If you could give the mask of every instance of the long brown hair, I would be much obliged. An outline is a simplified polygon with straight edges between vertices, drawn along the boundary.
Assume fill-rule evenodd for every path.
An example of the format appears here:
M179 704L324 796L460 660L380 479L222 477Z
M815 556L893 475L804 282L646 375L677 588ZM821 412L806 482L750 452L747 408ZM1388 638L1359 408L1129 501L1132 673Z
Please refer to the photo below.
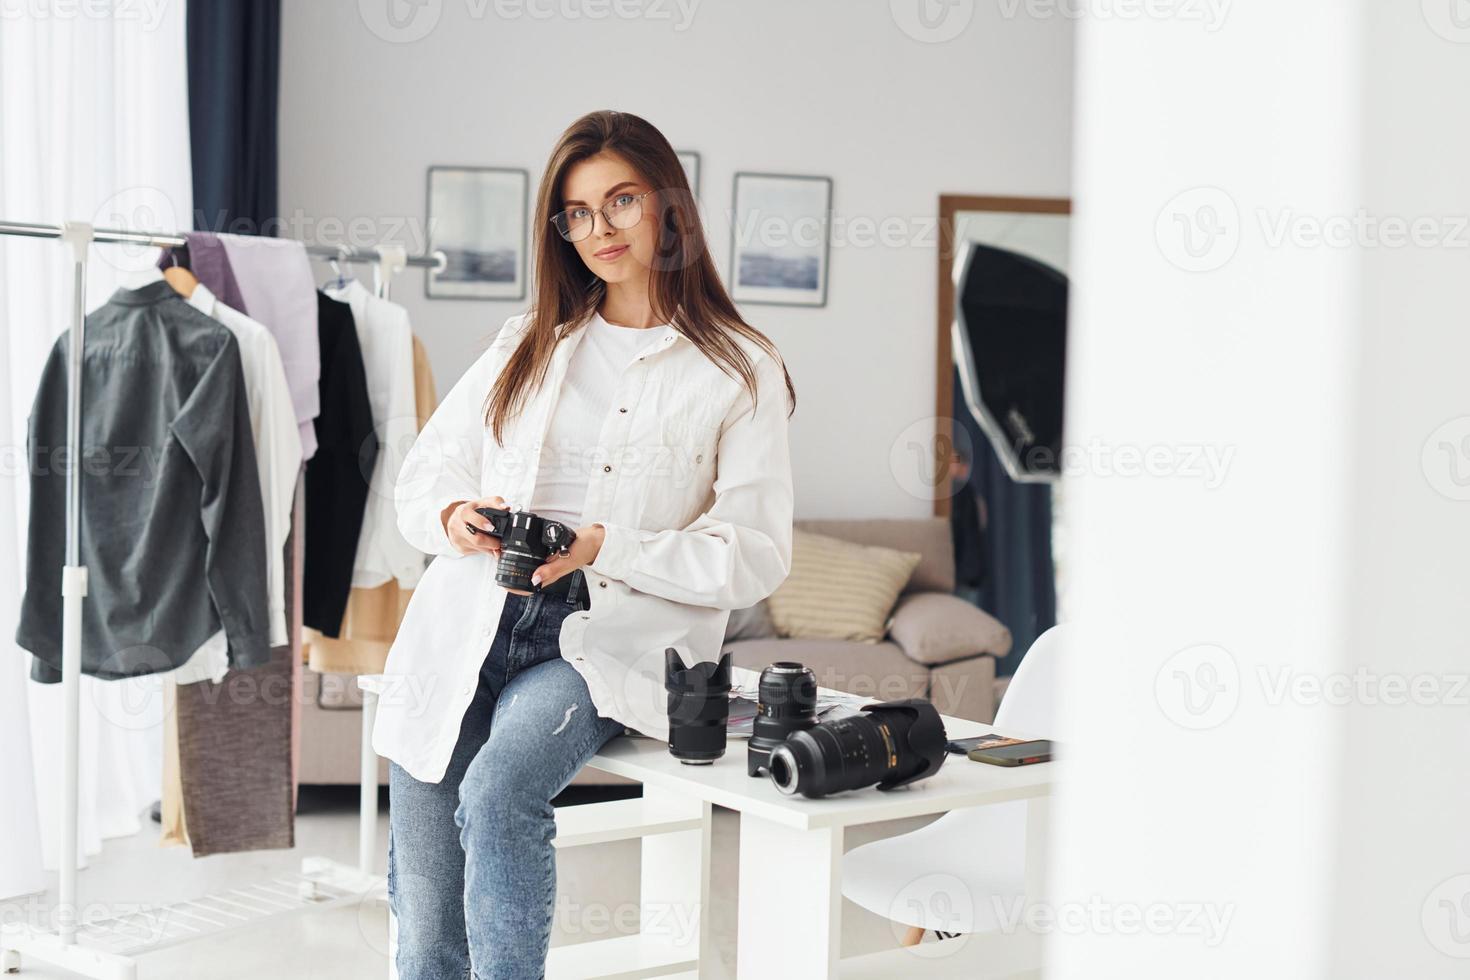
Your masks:
M536 293L525 333L486 398L486 422L499 442L505 421L522 407L531 389L544 380L556 343L595 314L606 292L606 284L588 269L572 244L561 237L550 220L561 207L561 190L566 172L572 165L606 150L622 156L654 190L659 231L649 289L652 311L658 322L670 323L727 374L742 381L756 401L756 377L749 357L732 335L744 335L781 361L772 341L743 320L722 284L710 257L700 218L683 168L668 140L650 122L630 113L602 110L579 117L560 137L549 159L537 193L534 240ZM794 411L796 392L782 361L789 403L788 413Z

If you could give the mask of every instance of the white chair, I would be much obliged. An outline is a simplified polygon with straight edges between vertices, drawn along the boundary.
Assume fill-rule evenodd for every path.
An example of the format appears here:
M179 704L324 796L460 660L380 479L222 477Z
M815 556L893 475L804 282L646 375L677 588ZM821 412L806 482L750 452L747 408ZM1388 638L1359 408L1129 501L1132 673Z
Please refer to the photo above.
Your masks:
M881 916L910 927L902 945L916 945L927 929L947 934L987 932L1002 928L1002 916L1014 909L1025 896L1026 803L1021 801L953 810L917 831L865 844L845 854L843 865L843 893L848 899ZM1057 737L1054 694L1063 663L1064 626L1055 626L1036 639L1014 675L998 709L994 725L1003 732L1049 738ZM944 765L976 765L955 755Z

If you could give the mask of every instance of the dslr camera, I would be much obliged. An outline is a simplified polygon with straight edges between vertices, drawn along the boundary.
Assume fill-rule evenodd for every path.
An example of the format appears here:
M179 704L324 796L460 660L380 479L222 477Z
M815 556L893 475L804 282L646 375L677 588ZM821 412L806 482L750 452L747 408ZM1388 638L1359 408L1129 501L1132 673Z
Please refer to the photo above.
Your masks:
M576 537L575 531L560 522L543 518L529 511L513 511L508 508L482 507L475 510L490 522L493 534L501 539L502 548L496 571L496 583L505 588L526 592L535 591L530 577L552 552L565 557ZM487 533L473 525L467 524L472 533Z

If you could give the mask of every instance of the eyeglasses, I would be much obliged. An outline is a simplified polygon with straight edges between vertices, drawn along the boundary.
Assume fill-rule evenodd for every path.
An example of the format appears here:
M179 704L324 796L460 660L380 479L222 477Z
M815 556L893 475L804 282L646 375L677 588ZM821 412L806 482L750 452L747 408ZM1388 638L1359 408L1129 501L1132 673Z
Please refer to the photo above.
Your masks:
M619 194L598 209L581 206L570 208L556 214L550 219L560 235L569 242L578 242L589 236L594 228L596 214L601 213L607 224L616 229L625 229L633 227L641 220L643 209L642 201L651 191L639 195Z

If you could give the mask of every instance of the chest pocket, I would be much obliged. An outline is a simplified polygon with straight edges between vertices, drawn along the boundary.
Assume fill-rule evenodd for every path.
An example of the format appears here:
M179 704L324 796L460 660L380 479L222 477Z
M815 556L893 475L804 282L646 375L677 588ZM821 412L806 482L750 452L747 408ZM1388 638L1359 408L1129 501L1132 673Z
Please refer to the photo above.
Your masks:
M659 420L660 437L656 465L645 484L640 523L644 529L655 530L684 527L704 510L711 499L718 442L718 426L692 418L665 417Z

